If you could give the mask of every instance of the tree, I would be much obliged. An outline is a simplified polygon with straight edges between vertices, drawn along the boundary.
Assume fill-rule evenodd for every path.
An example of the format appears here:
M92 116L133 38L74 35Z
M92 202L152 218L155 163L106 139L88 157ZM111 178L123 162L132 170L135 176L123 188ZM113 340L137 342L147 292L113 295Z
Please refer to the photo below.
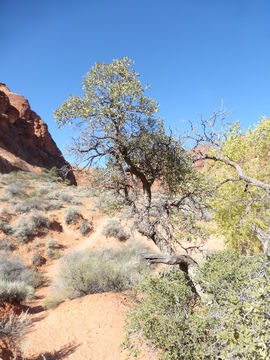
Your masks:
M214 216L221 234L225 235L227 242L229 246L244 254L256 252L263 250L265 254L269 255L268 245L270 238L269 228L270 224L270 185L268 181L270 169L268 160L269 156L270 132L270 120L265 118L261 120L254 130L249 129L245 134L240 128L239 123L229 125L225 124L226 113L222 107L219 111L213 113L209 119L201 119L200 128L196 130L193 124L191 128L193 134L189 137L195 142L193 154L193 161L208 161L208 177L216 182L216 190L211 202Z
M175 251L172 243L174 231L171 216L177 212L189 213L192 217L203 214L203 208L201 198L202 178L193 168L190 157L182 146L180 141L166 132L163 121L157 116L158 110L157 102L146 96L145 92L149 86L143 87L133 66L133 62L127 58L115 60L110 64L96 63L83 80L83 96L72 96L55 112L55 116L60 126L77 123L79 127L79 135L73 142L71 150L85 166L92 166L99 162L103 164L102 176L104 185L120 194L132 208L137 228L142 234L153 240L156 245L166 254L166 262ZM185 272L196 263L188 256L173 256L174 262L181 264ZM154 200L152 195L154 183L162 185L162 195L158 201ZM157 262L162 262L162 258L158 258Z

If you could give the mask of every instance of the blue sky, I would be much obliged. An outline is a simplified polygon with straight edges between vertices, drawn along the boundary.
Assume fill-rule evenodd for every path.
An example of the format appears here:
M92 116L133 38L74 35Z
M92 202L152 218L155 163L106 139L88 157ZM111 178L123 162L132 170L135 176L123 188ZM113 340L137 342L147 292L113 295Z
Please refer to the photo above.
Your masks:
M12 91L23 94L29 101L32 108L47 122L50 132L63 153L72 134L72 129L58 130L51 113L71 94L80 94L82 77L96 61L109 62L116 58L127 56L136 61L136 69L141 75L142 82L151 84L150 95L160 103L160 115L165 118L168 125L182 129L186 129L186 120L196 120L201 114L206 116L224 100L226 107L232 111L232 120L239 120L244 128L255 123L262 114L270 115L270 94L269 90L270 78L270 0L132 0L53 0L18 0L8 1L0 0L0 82L4 82Z

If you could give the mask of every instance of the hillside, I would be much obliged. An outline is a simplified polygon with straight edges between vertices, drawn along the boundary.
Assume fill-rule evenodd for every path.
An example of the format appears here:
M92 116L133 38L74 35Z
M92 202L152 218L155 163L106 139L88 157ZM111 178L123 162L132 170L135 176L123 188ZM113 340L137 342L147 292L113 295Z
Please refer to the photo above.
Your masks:
M51 169L53 167L60 169L63 167L69 168L68 178L74 184L76 181L70 166L65 159L49 133L47 125L31 108L28 101L21 95L11 92L4 83L0 83L0 173L7 173L11 171L20 169L26 171L32 171L39 172L41 168Z
M19 256L30 268L35 269L43 276L43 283L36 289L34 298L23 303L25 312L29 308L28 317L32 320L32 324L21 341L22 352L28 360L43 359L63 359L90 360L111 360L125 359L127 353L120 350L120 346L123 340L123 331L126 315L132 304L132 299L127 291L116 292L112 291L99 294L92 294L76 299L68 298L59 287L59 276L64 259L76 252L82 254L97 252L106 249L112 251L130 248L134 246L140 252L146 249L151 252L159 251L154 245L132 228L126 209L110 192L100 191L85 187L76 187L68 186L52 178L23 172L5 174L0 176L1 220L0 253L5 253L12 258ZM110 219L120 220L120 226L115 233L115 237L105 235L105 229ZM33 216L47 219L37 231L32 227L28 226ZM222 241L214 241L210 239L204 251L212 251L223 246ZM156 359L155 355L150 348L145 347L140 359ZM67 215L71 209L75 210L79 215L75 222L67 223ZM119 241L118 234L122 231L128 234L128 239ZM57 246L53 247L48 245L48 239L52 239ZM90 228L85 232L82 226L87 221Z

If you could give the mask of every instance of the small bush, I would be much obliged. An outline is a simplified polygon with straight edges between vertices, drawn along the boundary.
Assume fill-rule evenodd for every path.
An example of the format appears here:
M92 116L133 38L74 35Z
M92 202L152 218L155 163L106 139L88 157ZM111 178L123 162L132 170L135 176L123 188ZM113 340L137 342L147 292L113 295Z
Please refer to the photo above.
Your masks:
M33 237L39 234L43 234L47 232L50 225L50 222L48 218L40 214L37 214L30 217L21 217L13 227L13 233L16 238L21 242L26 244L29 240L29 238Z
M13 313L9 315L5 315L0 318L0 339L4 340L5 343L7 341L6 340L14 346L18 340L20 340L26 332L31 322L27 316L27 313L23 313L19 316L17 316Z
M44 211L45 209L45 207L43 203L43 200L39 198L31 198L33 199L28 199L20 203L15 204L13 208L16 213L26 213L32 211L36 211L36 210L40 211Z
M9 235L11 235L13 232L12 226L11 226L6 222L2 220L0 220L0 232L1 230L4 234Z
M101 194L97 203L96 206L97 209L102 212L109 215L113 214L121 210L125 205L123 199L118 196L114 193L110 191L106 191Z
M54 210L58 210L62 208L63 206L63 202L59 200L53 200L49 201L49 202L46 207L46 211Z
M108 220L103 229L103 234L107 237L114 237L121 241L126 241L130 236L131 235L127 234L123 228L118 220L115 220L111 219L113 220Z
M7 209L4 208L0 210L0 219L5 222L8 223L9 223L11 219L11 215Z
M60 245L55 239L51 238L47 238L46 241L46 248L55 249L59 249L61 246Z
M35 252L37 253L34 253L32 260L32 265L38 267L46 263L46 259L43 257L41 253Z
M73 201L73 197L71 195L64 193L60 193L59 196L60 199L65 202L70 203Z
M15 197L24 197L26 194L22 184L18 182L15 182L10 184L5 187L4 192L2 199L7 201L10 200Z
M60 256L59 250L60 248L60 244L55 240L51 238L47 238L49 239L46 239L46 251L48 258L53 259L58 259Z
M93 226L92 222L91 222L87 220L83 220L80 225L80 233L84 236L86 236L91 230L92 232Z
M120 250L107 250L85 253L76 253L64 259L60 273L61 285L63 289L68 295L71 298L82 296L93 293L99 293L109 291L121 291L130 288L141 276L148 269L147 264L141 256L141 252L145 252L145 248L143 248L137 244L131 244Z
M50 222L48 218L40 214L36 214L31 217L31 221L37 229L48 229L50 225Z
M64 301L64 296L60 294L59 294L46 298L43 304L44 308L47 309L51 309L55 308L61 303Z
M4 238L0 239L0 250L9 251L13 251L15 248L11 241L7 238Z
M7 254L0 253L0 279L9 282L13 282L17 281L22 282L32 287L36 287L40 285L41 281L40 275L31 269L26 266L18 257L14 257L6 253Z
M66 213L65 217L65 221L67 225L72 224L77 224L82 217L81 213L76 210L77 209L69 208Z
M10 282L2 280L0 280L0 301L6 301L12 303L19 303L26 300L30 299L33 295L34 291L33 287L30 286L23 282L19 281Z

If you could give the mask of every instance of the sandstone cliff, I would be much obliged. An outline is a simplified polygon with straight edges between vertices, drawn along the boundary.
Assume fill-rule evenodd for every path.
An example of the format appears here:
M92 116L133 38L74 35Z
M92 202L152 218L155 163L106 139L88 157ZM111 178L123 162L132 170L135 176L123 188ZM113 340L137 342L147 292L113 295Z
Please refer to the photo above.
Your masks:
M7 88L5 84L0 83L0 172L8 172L19 169L33 171L34 168L45 168L50 169L55 166L59 169L64 168L69 170L67 177L73 184L77 183L69 165L64 158L51 136L45 123L35 112L31 110L29 103L23 96L13 93Z

